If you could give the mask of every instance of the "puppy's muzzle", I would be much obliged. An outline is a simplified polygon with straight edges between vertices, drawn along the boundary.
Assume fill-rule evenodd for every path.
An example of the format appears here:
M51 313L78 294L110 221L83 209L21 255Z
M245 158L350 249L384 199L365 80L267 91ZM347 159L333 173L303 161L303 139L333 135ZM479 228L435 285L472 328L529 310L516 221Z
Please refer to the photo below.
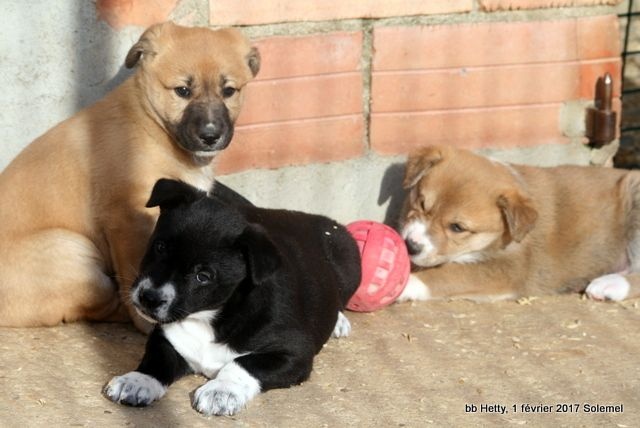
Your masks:
M167 319L169 315L170 309L175 299L176 293L175 286L171 283L165 283L160 286L156 286L151 279L147 277L135 282L132 288L131 300L136 309L144 316L149 317L155 321L161 322Z
M414 256L419 254L423 251L423 246L420 244L409 238L405 239L405 244L407 248L408 253L410 256Z
M152 313L161 306L167 304L168 300L158 290L152 289L142 289L139 294L139 302L142 307L146 309Z
M203 145L209 147L213 147L220 143L222 136L220 130L220 126L210 122L201 127L198 137Z
M192 102L185 110L182 118L177 127L177 139L182 148L195 153L202 154L207 152L212 153L225 149L229 144L233 135L234 127L228 111L223 102Z

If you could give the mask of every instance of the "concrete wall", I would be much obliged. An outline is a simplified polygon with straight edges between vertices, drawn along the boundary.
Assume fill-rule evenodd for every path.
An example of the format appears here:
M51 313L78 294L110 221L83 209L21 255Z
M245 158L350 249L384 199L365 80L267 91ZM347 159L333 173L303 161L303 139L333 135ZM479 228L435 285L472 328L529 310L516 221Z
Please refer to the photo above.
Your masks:
M167 19L190 25L240 25L262 50L263 65L257 80L248 87L246 103L232 144L215 165L220 178L260 205L291 208L327 214L345 222L365 218L392 222L401 197L402 164L408 151L425 144L448 144L483 151L503 160L548 165L561 163L606 164L617 145L594 151L584 145L584 109L592 100L596 78L608 70L614 77L616 98L619 94L620 48L614 5L618 0L567 0L550 2L531 0L418 0L301 2L293 0L262 0L251 2L228 0L114 0L83 1L5 0L0 18L0 71L4 82L3 111L0 115L0 168L4 167L25 145L54 124L93 101L122 81L129 74L121 65L126 52L146 26Z

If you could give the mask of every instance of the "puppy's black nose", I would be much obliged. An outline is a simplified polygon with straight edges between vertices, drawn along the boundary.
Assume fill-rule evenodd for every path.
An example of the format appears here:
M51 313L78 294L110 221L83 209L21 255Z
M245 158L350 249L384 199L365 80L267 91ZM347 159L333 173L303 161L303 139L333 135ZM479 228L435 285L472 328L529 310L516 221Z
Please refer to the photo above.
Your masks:
M162 297L156 290L152 289L142 289L139 295L139 298L141 305L148 309L155 309L162 305L162 304L167 302Z
M422 246L414 241L408 238L405 241L405 242L408 252L410 256L416 255L420 253L422 249Z
M198 136L202 143L208 146L213 146L219 141L221 136L220 127L215 125L212 123L208 123L200 129Z

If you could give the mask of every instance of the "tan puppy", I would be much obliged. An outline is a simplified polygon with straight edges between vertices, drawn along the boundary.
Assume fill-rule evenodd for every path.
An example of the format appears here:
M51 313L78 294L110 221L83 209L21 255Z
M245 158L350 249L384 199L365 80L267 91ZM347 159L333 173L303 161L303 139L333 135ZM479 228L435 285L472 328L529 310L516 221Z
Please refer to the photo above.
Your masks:
M409 191L402 220L401 231L416 269L401 300L458 297L481 299L498 299L566 291L585 291L591 298L602 300L619 300L640 295L640 172L594 167L572 167L540 168L506 164L493 161L466 151L445 147L427 147L409 156L404 184Z
M186 28L170 23L151 26L127 54L126 67L139 66L135 74L103 99L58 125L30 144L0 175L0 326L54 325L62 321L122 319L127 313L119 307L118 288L122 297L127 296L157 216L157 209L146 209L145 204L155 182L161 178L175 178L209 191L213 183L211 159L228 145L233 134L233 124L240 111L245 84L259 71L259 54L238 31L231 29ZM147 327L132 311L128 310L139 328Z

